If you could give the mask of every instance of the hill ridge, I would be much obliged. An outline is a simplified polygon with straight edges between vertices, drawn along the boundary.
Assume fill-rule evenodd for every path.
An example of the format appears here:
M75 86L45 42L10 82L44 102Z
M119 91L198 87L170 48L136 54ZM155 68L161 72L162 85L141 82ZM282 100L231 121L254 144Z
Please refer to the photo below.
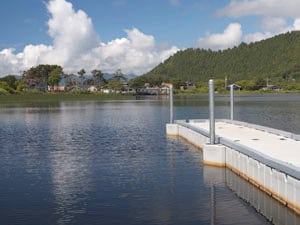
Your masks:
M140 84L144 82L155 84L163 82L171 82L180 80L185 81L201 82L206 81L212 78L217 79L223 79L226 77L232 81L259 79L270 79L278 81L291 79L300 81L300 31L293 31L274 36L274 37L257 42L247 44L243 42L238 46L230 49L216 51L201 49L189 48L178 52L157 66L147 73L133 80L133 83Z

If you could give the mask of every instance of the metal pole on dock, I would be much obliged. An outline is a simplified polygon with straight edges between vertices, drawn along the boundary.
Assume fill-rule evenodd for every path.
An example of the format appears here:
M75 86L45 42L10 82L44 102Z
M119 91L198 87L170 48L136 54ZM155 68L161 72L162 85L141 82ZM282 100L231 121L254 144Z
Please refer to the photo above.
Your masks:
M231 107L230 114L230 119L233 120L234 105L234 85L232 85L234 84L230 85L230 109Z
M170 123L172 124L174 122L173 115L173 85L171 84L169 88L169 92L170 104Z
M215 144L215 124L214 101L214 82L211 78L211 80L209 80L209 105L210 121L210 144Z

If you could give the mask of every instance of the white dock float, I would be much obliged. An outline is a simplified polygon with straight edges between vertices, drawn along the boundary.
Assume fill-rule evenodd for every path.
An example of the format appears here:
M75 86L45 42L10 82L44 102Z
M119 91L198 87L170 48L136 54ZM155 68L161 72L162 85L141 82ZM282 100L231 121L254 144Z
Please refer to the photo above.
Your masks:
M210 144L209 120L192 120L188 121L179 120L172 124L167 124L167 135L173 135L180 136L199 148L203 149L203 158L204 164L227 167L236 173L296 212L300 215L300 136L287 132L243 122L228 120L216 120L215 127L216 138L214 146Z

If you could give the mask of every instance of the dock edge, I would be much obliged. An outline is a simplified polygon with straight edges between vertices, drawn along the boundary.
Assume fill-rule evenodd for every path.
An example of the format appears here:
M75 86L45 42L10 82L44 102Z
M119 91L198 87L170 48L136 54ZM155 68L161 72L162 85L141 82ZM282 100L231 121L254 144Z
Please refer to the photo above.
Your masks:
M219 137L217 137L217 144L213 145L209 144L209 135L207 131L199 129L193 129L184 121L177 121L172 124L166 124L166 132L167 136L179 136L203 151L203 163L206 165L226 167L233 171L235 173L254 185L297 213L300 214L300 190L300 176L299 171L295 171L293 167L282 165L278 162L273 162L270 159L251 151L249 148L244 149L240 146L236 146L236 143L232 143L228 140L223 140ZM269 128L272 133L279 132L284 135L298 139L299 136L296 137L292 134ZM236 121L238 124L246 126L255 126L260 129L265 129L264 127Z

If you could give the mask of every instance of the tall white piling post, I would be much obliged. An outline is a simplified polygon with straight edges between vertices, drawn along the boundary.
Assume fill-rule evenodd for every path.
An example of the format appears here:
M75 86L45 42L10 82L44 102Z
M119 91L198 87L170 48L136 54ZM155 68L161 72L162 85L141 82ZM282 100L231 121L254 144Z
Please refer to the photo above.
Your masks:
M172 124L174 122L173 115L173 86L172 83L169 87L169 92L170 106L170 123Z
M234 85L232 85L234 84L230 85L230 119L233 120L234 105Z
M214 100L214 82L211 78L211 80L209 80L209 106L210 122L209 120L210 126L210 144L215 144L215 123Z

